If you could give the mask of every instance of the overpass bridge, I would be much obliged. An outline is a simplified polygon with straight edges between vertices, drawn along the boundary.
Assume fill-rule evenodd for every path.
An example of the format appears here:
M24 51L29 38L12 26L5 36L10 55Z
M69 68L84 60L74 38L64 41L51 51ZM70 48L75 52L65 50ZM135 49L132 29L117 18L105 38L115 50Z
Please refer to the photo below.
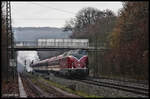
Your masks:
M89 51L100 50L106 50L106 48L104 47L95 47L95 45L93 44L89 44L89 43L88 39L39 39L36 41L22 41L14 42L14 50L16 51L31 50L44 51L59 50L63 50L67 49L68 50L81 49Z

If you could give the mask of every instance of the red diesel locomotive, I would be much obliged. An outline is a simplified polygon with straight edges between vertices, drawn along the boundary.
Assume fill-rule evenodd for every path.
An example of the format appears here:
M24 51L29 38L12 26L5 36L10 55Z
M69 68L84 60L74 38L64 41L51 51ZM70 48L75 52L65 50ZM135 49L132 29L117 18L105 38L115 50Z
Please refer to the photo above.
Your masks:
M52 58L40 61L30 65L33 69L33 71L37 72L46 73L54 73L56 75L68 77L86 77L88 74L88 59L87 52L84 50L71 50L71 51L63 53L63 54L56 57L52 57Z

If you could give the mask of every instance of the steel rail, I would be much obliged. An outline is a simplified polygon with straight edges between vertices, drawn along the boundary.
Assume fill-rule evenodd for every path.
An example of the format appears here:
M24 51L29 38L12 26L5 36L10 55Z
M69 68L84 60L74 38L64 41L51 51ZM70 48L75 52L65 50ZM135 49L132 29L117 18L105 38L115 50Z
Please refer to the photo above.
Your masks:
M149 94L148 89L141 88L130 86L123 85L111 83L105 82L96 81L87 79L88 80L78 80L78 81L90 84L100 86L112 88L125 91L129 92L133 92L134 93L148 96Z

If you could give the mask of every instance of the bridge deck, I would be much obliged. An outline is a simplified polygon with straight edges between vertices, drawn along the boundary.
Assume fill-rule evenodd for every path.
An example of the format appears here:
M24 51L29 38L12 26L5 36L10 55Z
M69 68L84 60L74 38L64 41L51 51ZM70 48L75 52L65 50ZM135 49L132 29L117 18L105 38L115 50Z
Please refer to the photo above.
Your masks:
M97 48L93 47L52 47L46 46L48 47L44 46L46 47L36 46L18 46L14 47L15 52L16 51L23 50L43 50L47 51L52 50L66 50L66 49L70 50L81 49L90 51L97 50L106 50L106 48L102 47Z
M61 50L66 49L70 50L77 49L92 50L103 50L107 48L104 47L98 47L92 46L95 44L90 44L90 46L88 42L66 42L68 43L64 42L37 42L33 41L35 42L31 41L22 41L20 42L15 42L14 46L14 50L16 51L21 50L49 50L47 51L52 50Z

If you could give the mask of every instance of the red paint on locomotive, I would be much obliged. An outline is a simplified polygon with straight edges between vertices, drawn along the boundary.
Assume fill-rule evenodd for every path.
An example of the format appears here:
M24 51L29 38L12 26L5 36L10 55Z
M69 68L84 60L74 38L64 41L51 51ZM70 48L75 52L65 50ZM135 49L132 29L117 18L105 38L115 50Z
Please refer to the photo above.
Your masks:
M54 70L55 72L55 68L57 72L59 67L59 71L62 71L60 70L65 71L63 70L67 71L65 70L70 71L70 70L72 71L76 71L76 74L78 74L78 70L80 70L80 73L82 70L84 74L84 70L86 72L85 68L86 69L89 69L87 68L88 62L88 56L83 54L80 54L72 52L73 53L65 53L56 57L48 58L50 59L43 60L37 63L31 65L31 67L39 67L43 68L41 67L46 66L47 68L47 65L49 69L46 69L45 67L45 71L48 70Z
M71 57L71 65L73 65L69 67L74 68L86 68L87 64L86 65L87 62L85 61L88 61L88 57L86 56L84 56L79 59L74 56L69 56L70 59Z

